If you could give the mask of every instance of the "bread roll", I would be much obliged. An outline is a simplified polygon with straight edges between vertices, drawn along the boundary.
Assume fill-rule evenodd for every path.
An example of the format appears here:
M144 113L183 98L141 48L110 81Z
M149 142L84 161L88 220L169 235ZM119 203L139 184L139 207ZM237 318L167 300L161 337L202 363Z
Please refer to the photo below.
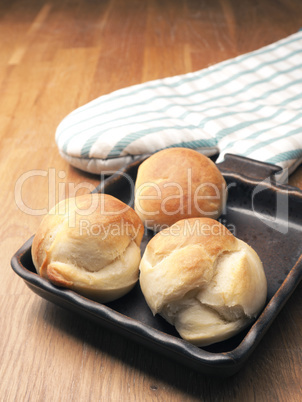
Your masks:
M143 221L146 227L155 231L159 231L166 227L171 225L181 219L193 217L208 217L216 220L220 215L225 205L227 196L225 180L215 164L207 157L194 150L183 148L169 148L156 153L143 162L139 167L135 187L135 210Z
M138 280L140 257L140 245L144 231L143 224L133 209L114 197L103 194L88 194L60 202L43 219L34 238L32 246L32 259L38 273L56 285L72 289L79 293L102 302L108 302L118 298L129 292Z
M238 239L224 226L217 221L207 218L193 218L186 220L182 220L155 235L148 244L145 251L140 264L140 285L146 301L154 315L158 313L174 326L182 338L198 346L204 346L224 340L236 334L253 321L263 307L266 301L267 289L266 279L262 264L256 252L244 242Z

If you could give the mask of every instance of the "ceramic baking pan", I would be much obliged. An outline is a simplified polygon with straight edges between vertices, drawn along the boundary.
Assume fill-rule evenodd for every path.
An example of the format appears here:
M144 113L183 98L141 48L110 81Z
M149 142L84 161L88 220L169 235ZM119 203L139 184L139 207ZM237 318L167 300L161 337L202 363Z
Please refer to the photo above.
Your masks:
M83 297L70 290L58 288L36 274L31 257L31 238L12 257L12 268L35 293L52 302L97 321L101 325L119 333L191 368L204 373L225 376L233 375L244 365L255 348L300 281L302 274L302 192L288 185L276 185L274 178L279 169L275 166L232 155L227 155L225 161L218 166L225 178L229 189L228 201L226 210L219 220L231 230L235 235L249 244L257 251L263 263L268 283L268 296L265 308L253 325L232 339L204 348L199 348L181 339L173 328L159 316L153 317L145 302L138 284L129 294L114 302L104 305ZM102 182L95 191L108 193L117 197L129 204L133 204L133 186L140 161L136 162ZM153 232L146 230L142 244L142 253Z

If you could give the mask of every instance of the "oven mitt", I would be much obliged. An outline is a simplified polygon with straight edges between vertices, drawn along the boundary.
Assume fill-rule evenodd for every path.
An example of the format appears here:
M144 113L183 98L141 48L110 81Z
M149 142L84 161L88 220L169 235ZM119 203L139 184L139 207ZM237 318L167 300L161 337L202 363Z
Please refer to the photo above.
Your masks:
M280 166L287 172L291 172L302 162L302 30L284 39L260 49L196 72L152 81L122 89L100 97L73 111L59 125L56 132L56 140L60 153L71 165L88 172L109 174L137 159L168 147L186 147L195 149L209 156L219 153L217 163L222 162L226 153L231 153Z

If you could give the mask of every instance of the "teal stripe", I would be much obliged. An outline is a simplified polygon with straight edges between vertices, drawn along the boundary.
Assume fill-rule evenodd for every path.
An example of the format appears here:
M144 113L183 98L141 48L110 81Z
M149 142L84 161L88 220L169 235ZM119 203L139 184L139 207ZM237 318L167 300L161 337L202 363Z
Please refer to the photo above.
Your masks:
M277 92L281 92L282 90L287 89L291 86L301 83L302 83L302 79L298 79L300 80L293 81L282 86L268 91L264 94L258 97L253 100L254 101L262 100L273 94ZM245 89L237 92L236 95L238 95L240 93L244 92L244 90L249 89L255 85L248 85ZM302 67L302 65L301 65L294 68L288 70L287 72L291 72L297 69ZM279 74L275 73L273 78L275 78L279 75L281 75L281 73ZM260 81L262 82L260 83L264 83L269 81L265 79ZM225 135L223 131L219 137L220 138ZM266 106L268 105L264 105L262 106Z
M281 136L276 138L273 140L271 139L264 141L258 143L249 148L243 153L241 155L245 156L249 156L250 155L254 152L261 148L263 148L267 145L269 145L273 142L277 143L279 141L283 139L297 135L302 133L302 127L298 127L297 129L291 130L285 134Z
M112 126L102 131L103 132L98 132L86 140L86 141L82 147L81 152L81 157L85 158L88 157L90 152L91 148L99 138L108 132L112 130L121 129L125 129L125 127L135 124L131 121L130 123L118 125L116 126ZM136 122L136 124L143 124L154 122L154 119L148 119L150 120L145 120L141 122ZM169 118L165 116L166 117L156 118L156 122L165 120L169 120ZM67 144L65 145L68 145L68 141Z
M169 126L165 127L164 130L173 129L177 130L182 127L185 129L192 127L200 129L204 127L207 122L225 117L232 115L242 114L242 111L231 112L225 112L219 115L216 115L211 117L207 117L200 121L199 125L181 126ZM97 139L106 132L112 130L110 128L100 133L87 140L81 151L81 157L88 157L90 152L91 148ZM133 132L127 136L123 137L114 148L107 157L112 157L116 156L116 152L122 152L123 148L128 142L133 134ZM144 130L135 133L135 139L133 136L133 141L143 136L152 133ZM245 112L255 112L264 106L259 105ZM160 120L171 120L164 116L163 118L157 118L156 122ZM153 130L152 132L158 132L164 128L159 127ZM115 129L124 127L128 125L133 125L132 121L131 123L117 127ZM140 124L144 124L148 122L154 122L154 119L148 121L144 121Z
M275 117L280 113L280 109L279 109L271 115L271 116L259 119L247 121L242 122L233 126L223 129L216 134L217 143L222 137L224 137L229 134L230 134L254 124L264 121L267 121ZM121 151L125 148L130 145L130 143L147 134L147 133L140 131L138 132L129 134L121 139L112 149L107 157L108 158L119 155ZM297 81L295 81L290 83L286 84L282 87L267 91L265 94L257 98L257 101L264 98L271 94L287 88L292 85L296 85ZM258 105L257 107L252 109L251 112L255 113L254 112L263 108L267 105ZM207 120L205 123L211 120L215 120L218 116L212 116L203 120ZM236 112L232 113L225 113L225 116L236 114ZM202 121L198 127L201 128L202 126ZM298 82L302 82L302 79L298 81ZM249 113L247 111L243 113ZM174 126L170 128L175 128ZM244 112L237 112L242 113Z
M125 137L120 141L116 144L107 157L110 158L120 156L120 153L131 143L139 138L152 133L171 129L178 130L190 130L198 128L198 127L192 125L184 126L176 126L170 127L155 127L144 130L138 132L132 133ZM210 146L216 146L217 142L216 139L199 139L201 146L209 147Z
M271 131L280 127L288 125L302 118L302 113L298 113L300 114L296 115L285 122L280 124L277 124L271 127L257 131L257 132L245 137L243 140L245 141L248 140L252 140L257 138L261 135L269 131ZM224 145L223 149L231 149L238 140L233 140L229 142L225 144ZM282 109L282 112L280 110L280 115L283 111L286 111L286 109Z
M273 94L274 93L279 92L285 89L288 89L290 86L295 85L299 83L302 83L302 79L299 80L290 82L291 83L286 84L279 88L276 88L272 90L267 91L265 94L265 96L261 96L253 100L255 101L262 100L266 98L268 96ZM220 131L217 135L218 140L219 140L226 135L231 133L233 128L231 127L230 127ZM264 120L261 119L259 120L254 120L252 124L256 122L260 122ZM278 114L274 113L271 117L264 119L267 120L273 117ZM263 107L266 107L268 105L263 105Z
M302 156L302 148L284 152L272 157L265 162L270 163L276 164L284 161L293 160L299 160Z
M170 145L169 144L169 148L178 147L182 147L194 149L203 148L213 148L213 152L212 155L214 155L217 151L217 146L216 148L217 143L216 139L208 139L206 140L200 139L196 140L190 141L184 141L176 144Z
M122 138L112 149L108 155L107 158L115 157L120 155L120 153L134 141L144 136L154 132L159 132L163 130L173 129L178 130L182 128L182 126L175 126L171 127L163 127L153 128L152 132L151 130L144 130L134 133L132 133ZM225 135L232 133L254 123L255 119L254 121L242 122L239 124L223 130L225 130ZM210 120L214 120L219 117L223 116L224 117L238 114L242 113L240 110L239 112L225 113L220 116L216 116L207 118L203 120L199 126L192 126L192 127L200 129ZM260 105L249 111L250 112L255 112L263 108L265 106ZM190 126L184 126L183 129L190 129ZM264 118L261 120L268 120L272 117ZM218 141L216 135L215 146ZM278 110L275 114L280 112Z
M222 138L228 135L241 130L250 126L256 124L263 122L268 121L276 117L280 112L280 110L275 111L272 115L256 119L241 122L235 125L221 130L216 137L217 139L218 137L218 141Z
M132 91L128 91L124 94L118 94L110 96L111 94L100 97L100 102L93 101L71 113L73 116L89 109L93 109L103 104L114 101L121 98L135 95L141 91L163 87L171 88L179 86L185 83L203 78L207 75L214 73L221 70L227 66L240 63L240 62L256 55L264 54L293 42L296 42L302 38L298 37L283 43L277 43L275 47L272 45L258 51L252 52L242 56L238 56L237 58L220 63L214 67L202 70L192 76L187 77L188 73L184 75L184 78L175 83L167 84L162 83L162 80L154 81L158 84L148 84L150 85L143 84L137 85L141 88ZM257 71L266 65L287 59L292 55L301 52L301 50L297 50L288 55L270 62L264 63L251 70L247 70L242 73L246 74ZM58 133L57 140L66 131L82 122L89 121L92 117L82 120L67 127ZM157 98L163 98L156 96L147 101L148 103ZM107 113L101 113L94 116L101 116ZM124 107L113 110L116 111L123 109ZM186 96L191 96L193 94L183 95ZM63 121L69 118L68 115ZM206 89L207 92L210 89ZM126 108L130 106L127 105Z
M302 93L300 93L279 104L280 106L284 106L282 105L285 104L286 101L286 104L290 103L297 100L302 99ZM295 108L294 110L296 110Z

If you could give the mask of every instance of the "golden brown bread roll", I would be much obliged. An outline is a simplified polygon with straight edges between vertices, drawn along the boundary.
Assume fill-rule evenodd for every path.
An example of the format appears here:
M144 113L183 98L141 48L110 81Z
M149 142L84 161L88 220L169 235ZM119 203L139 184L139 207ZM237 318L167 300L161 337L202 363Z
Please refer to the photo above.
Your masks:
M157 231L171 225L181 219L193 217L206 217L217 219L220 215L225 205L227 196L226 184L224 179L214 162L207 157L194 150L183 148L171 148L160 151L154 154L142 163L139 168L135 185L135 209L147 228Z
M266 300L267 290L266 278L261 261L255 251L245 243L237 238L224 226L217 221L207 218L193 218L186 220L182 220L155 235L148 244L141 261L140 268L140 285L146 301L154 315L158 313L174 326L182 338L198 346L204 346L224 340L236 334L253 321L264 306Z
M56 285L72 289L90 298L105 302L111 301L122 296L132 289L138 279L140 257L140 245L144 230L143 224L133 209L114 197L103 194L88 194L60 202L43 219L34 238L32 246L32 256L35 267L38 273Z

